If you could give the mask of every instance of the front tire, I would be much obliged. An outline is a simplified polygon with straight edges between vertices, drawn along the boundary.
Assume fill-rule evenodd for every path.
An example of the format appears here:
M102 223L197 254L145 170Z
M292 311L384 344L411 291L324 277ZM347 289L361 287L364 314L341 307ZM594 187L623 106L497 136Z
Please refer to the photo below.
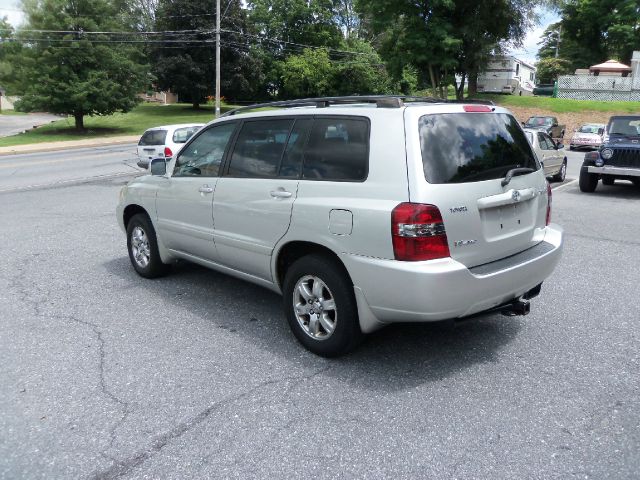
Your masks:
M598 175L590 173L584 170L581 170L579 181L579 186L581 191L589 193L594 192L597 186L598 182Z
M359 324L357 307L352 284L342 266L330 256L313 254L301 258L294 262L286 272L283 287L284 310L291 330L301 344L311 352L324 357L336 357L347 353L357 347L363 337Z
M165 274L168 270L169 266L163 263L159 254L156 233L154 228L149 218L146 214L136 214L130 220L127 226L127 244L129 257L133 267L140 276L147 278L156 278Z

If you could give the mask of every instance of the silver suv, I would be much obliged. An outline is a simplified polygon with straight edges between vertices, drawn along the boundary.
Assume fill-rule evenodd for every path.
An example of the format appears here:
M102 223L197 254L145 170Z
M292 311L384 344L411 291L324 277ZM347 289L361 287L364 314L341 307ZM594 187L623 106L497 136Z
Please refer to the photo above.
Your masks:
M385 96L324 98L272 103L269 110L256 111L256 106L241 108L210 123L197 133L170 162L154 158L150 175L138 177L122 189L116 218L127 235L128 254L135 271L149 279L165 273L170 263L182 258L261 285L283 295L285 315L296 338L316 355L337 356L354 348L364 335L392 322L427 322L501 311L508 315L526 314L543 281L551 274L560 259L563 241L562 228L550 223L551 191L544 174L517 120L506 110L492 105Z

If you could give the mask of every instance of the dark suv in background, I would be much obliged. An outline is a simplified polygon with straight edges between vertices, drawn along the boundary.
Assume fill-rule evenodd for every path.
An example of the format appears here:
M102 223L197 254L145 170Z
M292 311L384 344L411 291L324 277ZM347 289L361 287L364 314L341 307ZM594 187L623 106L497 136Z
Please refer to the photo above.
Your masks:
M613 185L616 179L629 180L640 188L640 115L634 116L615 116L611 117L607 126L603 144L599 151L587 153L581 169L579 183L582 192L595 192L599 179L605 185Z

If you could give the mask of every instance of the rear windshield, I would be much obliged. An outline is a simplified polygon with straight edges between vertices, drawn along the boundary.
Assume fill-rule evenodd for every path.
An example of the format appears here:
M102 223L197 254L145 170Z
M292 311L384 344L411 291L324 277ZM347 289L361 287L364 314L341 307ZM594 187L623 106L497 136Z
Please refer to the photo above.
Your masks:
M139 142L139 146L151 146L164 145L165 143L167 132L166 130L150 130L145 132Z
M461 183L489 180L503 178L510 169L521 167L537 170L539 167L529 143L517 122L511 115L503 114L473 113L448 113L422 116L419 121L419 130L424 171L427 181L434 184Z
M173 143L185 143L189 138L201 128L200 126L193 126L189 127L185 127L176 129L173 135Z

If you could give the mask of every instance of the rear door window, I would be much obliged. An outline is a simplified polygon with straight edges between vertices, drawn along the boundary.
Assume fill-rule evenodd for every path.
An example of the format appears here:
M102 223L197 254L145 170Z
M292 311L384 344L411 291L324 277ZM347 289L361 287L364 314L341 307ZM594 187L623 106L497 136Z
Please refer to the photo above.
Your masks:
M290 119L275 120L270 118L269 120L252 121L244 123L236 141L231 157L227 174L231 176L268 178L278 176L280 164L294 120Z
M201 127L194 126L192 127L185 127L179 128L174 131L173 138L173 142L177 144L184 143L196 133Z
M139 142L139 146L155 146L164 145L166 140L167 132L166 130L149 130L144 133Z
M310 179L336 181L364 181L368 172L369 142L369 124L367 120L362 118L327 118L320 117L315 119L310 134L305 154L303 170L303 178Z
M510 169L521 167L535 170L539 168L531 147L518 123L511 115L505 114L473 113L447 113L422 116L419 121L419 128L424 174L429 183L440 184L473 182L503 178Z

